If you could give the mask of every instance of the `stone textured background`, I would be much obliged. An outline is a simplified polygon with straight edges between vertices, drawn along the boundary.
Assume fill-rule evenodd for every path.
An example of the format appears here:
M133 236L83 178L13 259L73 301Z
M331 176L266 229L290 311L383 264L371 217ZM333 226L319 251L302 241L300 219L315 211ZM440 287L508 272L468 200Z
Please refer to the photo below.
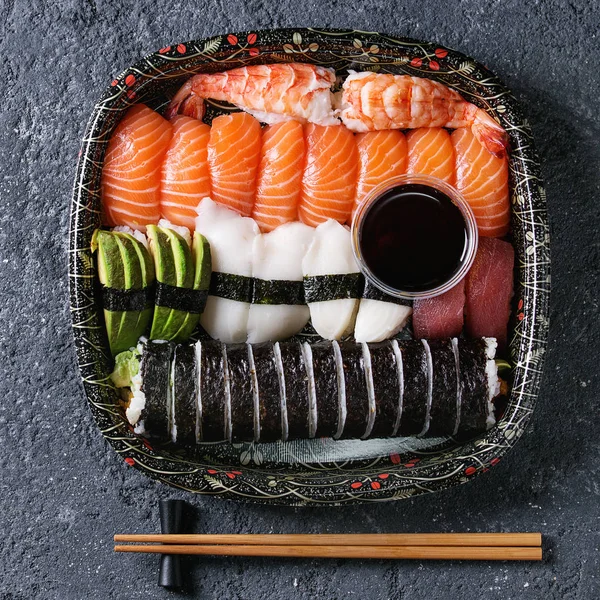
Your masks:
M113 76L145 54L170 43L238 30L290 26L356 27L433 40L471 55L498 73L522 102L535 133L547 187L553 249L552 329L543 388L532 426L519 444L498 467L469 484L438 494L397 503L350 508L290 509L237 504L216 499L185 497L198 507L198 530L225 532L346 532L538 530L546 535L545 561L540 564L497 563L492 564L244 559L186 560L191 573L188 597L233 599L342 598L404 599L519 598L591 599L600 597L598 348L600 157L598 4L593 1L464 0L456 2L352 0L330 2L266 1L228 2L68 0L55 2L0 0L1 109L0 168L0 527L0 599L165 598L175 596L156 586L157 558L112 554L113 533L158 530L157 499L174 494L129 468L107 447L91 419L75 365L67 298L67 238L69 203L79 142L93 104Z

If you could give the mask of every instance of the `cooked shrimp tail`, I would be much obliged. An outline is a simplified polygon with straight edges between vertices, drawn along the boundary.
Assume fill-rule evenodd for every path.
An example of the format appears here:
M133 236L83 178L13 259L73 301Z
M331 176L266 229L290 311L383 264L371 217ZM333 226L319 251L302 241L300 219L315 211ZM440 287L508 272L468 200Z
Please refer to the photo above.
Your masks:
M205 110L204 102L201 97L193 93L191 78L181 87L171 101L165 113L165 118L172 120L175 116L179 114L200 120L203 118Z
M508 133L491 117L483 110L473 105L469 106L473 108L473 119L471 129L478 141L491 153L499 158L503 157L509 144Z

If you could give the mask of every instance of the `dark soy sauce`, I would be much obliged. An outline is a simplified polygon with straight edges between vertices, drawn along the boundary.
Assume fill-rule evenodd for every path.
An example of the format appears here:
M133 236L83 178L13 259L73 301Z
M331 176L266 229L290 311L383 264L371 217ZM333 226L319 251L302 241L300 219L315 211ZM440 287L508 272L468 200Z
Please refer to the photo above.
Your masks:
M402 185L389 190L371 204L364 217L359 234L359 242L365 263L375 277L390 287L400 291L421 292L433 289L447 282L460 267L467 245L467 231L465 221L460 210L445 193L426 185L414 183Z

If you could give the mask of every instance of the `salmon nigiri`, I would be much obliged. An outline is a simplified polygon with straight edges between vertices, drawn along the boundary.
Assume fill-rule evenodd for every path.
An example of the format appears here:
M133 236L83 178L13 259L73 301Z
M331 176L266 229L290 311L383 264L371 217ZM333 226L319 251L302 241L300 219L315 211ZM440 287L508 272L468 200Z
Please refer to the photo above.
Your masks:
M442 128L418 128L407 133L408 157L407 173L433 176L451 185L455 184L455 155L449 132Z
M358 169L358 153L354 136L345 126L321 126L310 123L305 128L306 152L305 165L302 182L302 192L298 208L299 219L308 225L316 226L330 219L343 223L349 219L352 209Z
M266 127L263 131L261 157L258 175L256 201L253 209L252 216L263 232L268 232L282 224L297 219L297 207L300 196L304 163L305 147L303 129L302 124L296 121L287 121Z
M105 155L101 181L101 197L105 223L111 226L125 225L135 229L145 231L146 225L158 222L159 217L161 166L172 136L172 125L157 113L143 104L138 104L129 109L117 126L110 139Z
M383 130L357 134L356 139L358 154L358 177L355 194L353 212L373 188L388 178L404 174L406 170L407 156L407 145L406 138L402 132L397 130Z
M161 216L167 219L173 224L187 227L193 231L195 227L195 220L197 216L196 207L204 197L210 196L211 192L207 150L210 132L209 126L197 120L185 116L179 115L170 120L173 126L173 136L162 167L160 208Z
M510 221L510 215L508 177L508 164L506 156L499 158L490 153L477 139L471 131L463 128L455 130L451 136L456 155L456 186L474 211L480 237L502 237L508 232Z
M248 113L237 112L216 117L212 122L208 147L208 154L211 182L211 196L214 201L230 208L245 216L251 216L256 192L256 178L260 159L261 145L261 130L260 123Z

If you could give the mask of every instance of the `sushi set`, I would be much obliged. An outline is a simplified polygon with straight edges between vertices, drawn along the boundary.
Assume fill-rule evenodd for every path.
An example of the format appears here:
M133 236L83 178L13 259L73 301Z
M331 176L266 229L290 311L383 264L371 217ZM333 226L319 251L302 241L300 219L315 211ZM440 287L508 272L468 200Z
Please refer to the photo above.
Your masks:
M196 492L281 503L334 503L401 498L467 481L497 463L523 432L535 403L547 335L548 241L543 192L528 131L513 98L493 75L469 58L436 45L372 33L306 29L235 34L163 48L114 80L93 113L80 157L72 209L71 295L74 332L86 394L102 433L127 462L162 482Z

